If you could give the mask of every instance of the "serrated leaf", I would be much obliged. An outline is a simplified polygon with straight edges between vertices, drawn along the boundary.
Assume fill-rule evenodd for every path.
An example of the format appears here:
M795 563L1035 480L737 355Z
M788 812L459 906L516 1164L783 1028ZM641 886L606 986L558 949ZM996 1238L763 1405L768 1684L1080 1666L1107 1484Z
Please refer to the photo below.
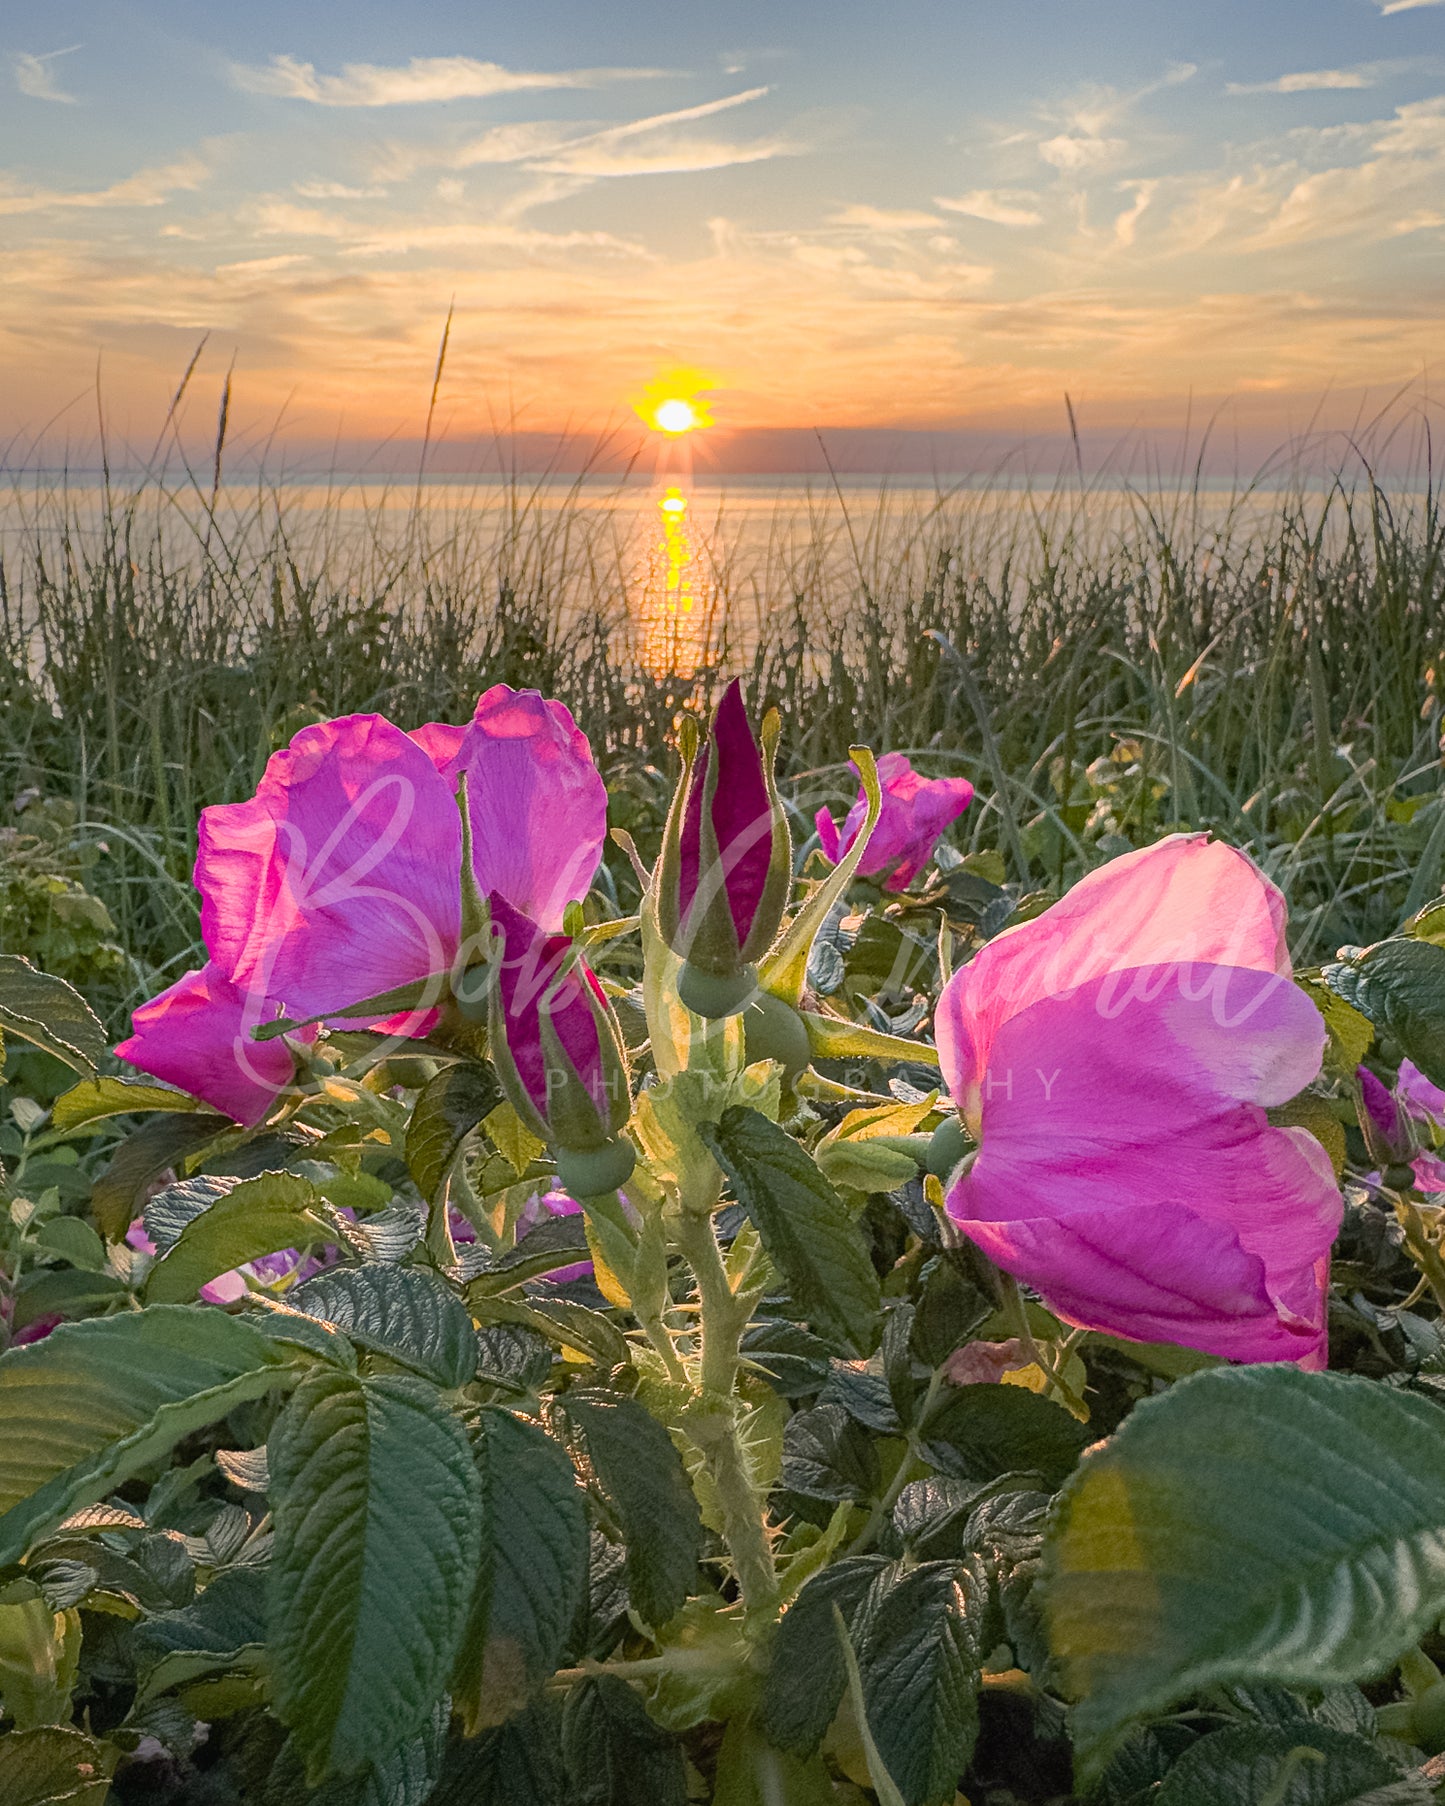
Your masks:
M520 1709L555 1669L587 1584L589 1542L584 1500L566 1451L537 1425L496 1408L482 1412L472 1443L483 1508L482 1576L474 1595L453 1686L456 1705L468 1737Z
M562 1713L562 1747L571 1785L570 1806L632 1806L644 1800L648 1806L687 1806L687 1782L682 1750L676 1738L653 1723L636 1692L619 1677L601 1674L583 1679L568 1692Z
M134 1080L111 1075L83 1080L61 1095L52 1106L51 1121L55 1131L68 1131L119 1115L160 1111L182 1113L204 1110L207 1106L183 1091L151 1081Z
M178 1610L153 1614L135 1627L132 1637L142 1681L137 1698L144 1700L215 1670L228 1668L246 1659L258 1665L266 1642L265 1591L255 1571L238 1568L217 1575L192 1603Z
M924 1457L939 1471L969 1481L984 1481L1006 1473L1038 1473L1052 1489L1061 1483L1092 1436L1064 1407L1020 1387L997 1384L973 1384L955 1388L923 1426Z
M585 1361L591 1361L608 1370L629 1363L632 1349L618 1327L603 1314L566 1299L537 1297L525 1302L512 1296L488 1296L475 1282L467 1288L467 1306L478 1325L512 1325L534 1329L563 1351L572 1350Z
M861 1500L870 1497L878 1487L880 1475L876 1445L864 1427L839 1403L822 1403L808 1410L797 1412L789 1419L784 1431L781 1483L788 1490L824 1500Z
M66 1260L75 1268L94 1273L103 1269L106 1261L105 1246L92 1226L79 1217L62 1215L51 1219L40 1227L35 1238L38 1246Z
M108 1240L119 1240L141 1208L154 1181L167 1170L180 1165L233 1127L229 1119L208 1110L189 1115L170 1113L155 1116L121 1143L95 1182L91 1198L91 1212L101 1230Z
M837 1711L848 1682L844 1654L837 1633L833 1608L839 1607L846 1624L852 1627L878 1575L889 1565L880 1555L845 1557L808 1580L782 1618L772 1646L771 1660L761 1699L759 1725L770 1742L802 1759L812 1756L818 1748Z
M702 1529L698 1506L680 1456L666 1429L634 1398L595 1389L578 1388L562 1394L555 1405L569 1442L590 1467L617 1520L627 1548L627 1584L632 1603L645 1622L659 1628L680 1609L695 1585L702 1544Z
M426 1806L570 1806L555 1711L540 1702L474 1742L453 1743L446 1754L440 1781Z
M100 1501L125 1479L163 1457L183 1436L226 1415L236 1406L292 1379L277 1350L247 1323L218 1312L177 1307L162 1307L60 1326L43 1341L7 1352L0 1360L0 1529L0 1566L16 1560L32 1541L84 1506Z
M1288 1726L1232 1726L1197 1740L1173 1766L1153 1797L1155 1806L1219 1806L1222 1801L1269 1801L1271 1806L1430 1806L1434 1791L1424 1778L1405 1777L1366 1739L1300 1720Z
M13 1732L0 1739L0 1799L8 1806L103 1806L109 1792L109 1778L121 1752L69 1727L49 1726L23 1732Z
M144 1231L159 1256L167 1253L190 1223L235 1188L241 1181L235 1176L199 1175L164 1187L146 1202L142 1217Z
M0 1029L42 1048L87 1078L110 1049L104 1027L79 992L60 978L37 970L29 961L16 954L0 953Z
M464 1305L437 1280L419 1269L385 1266L371 1266L325 1272L301 1284L287 1298L295 1308L337 1327L357 1346L393 1359L443 1387L460 1388L474 1378L477 1362L477 1345L471 1319Z
M1377 943L1352 962L1325 967L1324 978L1331 989L1370 1018L1378 1031L1391 1035L1406 1054L1435 1085L1445 1085L1445 946L1405 937Z
M277 1714L292 1731L313 1783L332 1773L357 1773L421 1731L445 1690L477 1575L481 1536L481 1507L467 1432L430 1386L409 1377L362 1377L319 1368L302 1380L267 1444L276 1540L269 1579L270 1652Z
M193 1298L206 1282L264 1255L326 1242L332 1233L329 1221L317 1211L318 1191L311 1181L293 1172L269 1172L237 1183L186 1224L170 1249L158 1259L145 1279L144 1296L148 1303L174 1303Z
M1434 1403L1357 1378L1269 1366L1200 1372L1137 1406L1113 1438L1087 1457L1061 1497L1048 1542L1044 1594L1051 1644L1076 1695L1076 1736L1085 1764L1094 1766L1130 1720L1208 1686L1260 1677L1287 1684L1326 1685L1380 1673L1445 1609L1445 1418Z
M1374 1040L1374 1028L1369 1018L1319 978L1309 974L1296 975L1295 982L1313 1001L1323 1017L1328 1035L1326 1063L1338 1077L1352 1078Z
M423 1087L414 1105L405 1143L407 1167L421 1194L430 1202L436 1197L466 1137L497 1107L502 1095L492 1067L474 1060L463 1060L445 1068Z
M952 1562L928 1562L915 1567L889 1569L878 1577L866 1601L854 1639L868 1724L882 1761L908 1806L941 1806L951 1801L971 1757L978 1730L979 1657L965 1569Z
M784 1277L793 1298L816 1329L856 1353L867 1354L876 1331L881 1304L880 1284L860 1233L839 1196L804 1149L780 1127L753 1109L732 1105L717 1124L700 1123L698 1133L730 1178L736 1198L757 1230L766 1251Z

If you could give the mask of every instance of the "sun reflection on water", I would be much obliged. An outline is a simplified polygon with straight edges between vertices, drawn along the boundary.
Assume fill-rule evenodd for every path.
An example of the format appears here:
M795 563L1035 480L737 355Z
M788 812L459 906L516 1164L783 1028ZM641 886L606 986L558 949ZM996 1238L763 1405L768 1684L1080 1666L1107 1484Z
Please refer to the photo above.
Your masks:
M693 534L688 518L688 501L679 486L668 485L657 502L658 528L650 531L646 574L638 606L637 625L641 665L652 677L692 676L707 658L708 617L704 583L699 573Z

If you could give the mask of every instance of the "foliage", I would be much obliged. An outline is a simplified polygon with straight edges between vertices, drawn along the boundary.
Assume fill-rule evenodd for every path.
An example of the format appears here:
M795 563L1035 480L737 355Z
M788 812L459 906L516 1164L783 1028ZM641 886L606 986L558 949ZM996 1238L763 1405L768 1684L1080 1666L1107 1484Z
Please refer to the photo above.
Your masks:
M632 1053L634 1176L568 1215L538 1214L557 1162L503 1097L481 1032L405 1041L337 1025L296 1043L297 1085L252 1129L115 1067L97 1014L49 960L0 955L4 1080L0 1410L0 1798L24 1806L64 1800L185 1806L701 1806L1058 1806L1419 1805L1438 1796L1445 1748L1445 1276L1430 1165L1445 1129L1412 1116L1405 1159L1372 1160L1356 1063L1392 1085L1405 1058L1438 1083L1445 1014L1434 884L1379 864L1377 897L1340 901L1361 878L1344 829L1303 884L1308 922L1341 907L1379 932L1302 977L1332 1039L1320 1077L1275 1115L1328 1147L1347 1199L1330 1294L1330 1372L1224 1366L1206 1354L1069 1327L957 1235L940 1186L973 1147L941 1084L933 1014L947 976L1042 907L1035 882L1075 876L1074 858L1040 854L1055 818L1091 847L1175 825L1143 741L1070 776L1043 817L1015 819L1028 870L1001 824L1007 798L968 854L945 843L912 889L892 895L847 875L826 891L806 845L789 875L797 927L774 949L812 1058L800 1069L763 1056L746 1016L704 1023L679 1002L674 961L607 867L571 919Z

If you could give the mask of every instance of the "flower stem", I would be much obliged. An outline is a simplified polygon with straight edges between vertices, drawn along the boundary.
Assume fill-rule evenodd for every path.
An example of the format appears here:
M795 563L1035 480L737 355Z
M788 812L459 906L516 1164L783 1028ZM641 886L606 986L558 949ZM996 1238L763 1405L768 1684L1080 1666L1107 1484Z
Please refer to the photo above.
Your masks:
M732 1558L747 1620L772 1622L778 1603L778 1580L761 1499L753 1483L739 1434L736 1384L740 1361L740 1339L748 1314L731 1287L710 1217L684 1210L675 1224L676 1241L692 1269L698 1289L702 1343L699 1373L701 1397L684 1426L705 1459L716 1490L726 1544Z

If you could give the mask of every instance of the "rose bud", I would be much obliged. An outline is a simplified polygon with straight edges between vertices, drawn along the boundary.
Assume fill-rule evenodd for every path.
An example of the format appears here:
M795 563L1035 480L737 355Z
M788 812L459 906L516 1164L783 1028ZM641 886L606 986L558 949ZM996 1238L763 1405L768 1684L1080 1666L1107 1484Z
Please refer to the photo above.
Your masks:
M663 939L683 961L677 992L688 1009L709 1019L739 1012L757 989L753 961L770 947L780 927L792 886L792 841L773 775L779 724L773 712L763 723L760 746L748 720L738 679L724 691L707 744L697 754L695 731L686 725L682 746L685 768L668 819L655 882L658 920Z
M631 1103L624 1046L616 1019L596 978L577 955L569 937L544 931L494 891L490 898L493 949L488 1045L502 1088L524 1123L551 1147L562 1188L583 1199L616 1190L630 1175L636 1160L632 1144L619 1133L630 1114Z

